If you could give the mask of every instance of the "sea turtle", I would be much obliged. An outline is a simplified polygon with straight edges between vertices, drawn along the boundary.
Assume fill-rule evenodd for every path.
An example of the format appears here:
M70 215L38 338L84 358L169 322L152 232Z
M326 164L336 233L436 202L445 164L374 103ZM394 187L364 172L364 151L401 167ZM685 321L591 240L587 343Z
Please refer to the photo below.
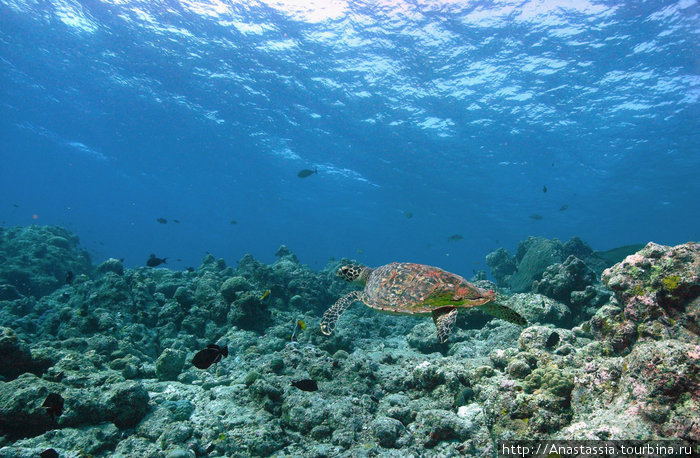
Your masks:
M440 342L445 343L456 320L458 308L478 307L483 311L497 317L523 326L527 324L526 320L510 308L495 303L495 291L478 288L460 276L436 267L412 263L391 263L374 269L365 266L353 264L342 265L336 273L347 281L356 281L365 285L363 290L350 292L342 297L324 313L321 325L322 334L331 335L341 314L355 301L360 301L371 308L388 313L415 315L432 315Z

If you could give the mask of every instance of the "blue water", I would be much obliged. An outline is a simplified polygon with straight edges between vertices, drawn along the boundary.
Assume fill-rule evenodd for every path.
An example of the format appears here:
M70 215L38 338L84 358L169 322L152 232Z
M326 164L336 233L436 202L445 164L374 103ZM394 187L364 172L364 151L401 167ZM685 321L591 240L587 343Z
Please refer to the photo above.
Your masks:
M107 257L125 258L126 265L143 265L150 252L166 258L173 269L199 264L206 251L233 264L246 252L267 263L284 243L305 263L319 269L332 257L353 257L372 266L398 260L433 264L466 275L485 266L483 256L500 245L512 250L529 234L566 239L577 235L598 250L650 240L670 245L700 238L700 75L700 7L696 1L400 1L355 2L286 0L253 2L209 1L0 1L0 221L2 225L59 224L76 232L97 262ZM318 173L302 179L296 173L317 167ZM451 234L461 234L465 239L449 242Z

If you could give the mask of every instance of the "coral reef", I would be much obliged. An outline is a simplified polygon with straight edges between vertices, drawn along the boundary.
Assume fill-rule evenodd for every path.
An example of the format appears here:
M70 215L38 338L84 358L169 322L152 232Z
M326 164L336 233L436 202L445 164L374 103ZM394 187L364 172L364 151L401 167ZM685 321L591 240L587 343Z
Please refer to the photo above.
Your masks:
M512 261L518 270L509 270L502 250L500 282L511 285L510 277L529 266L540 273L516 278L528 292L499 295L499 301L523 314L531 324L524 329L474 310L462 311L448 343L439 344L432 321L418 317L383 315L357 303L341 317L344 322L331 337L321 334L319 326L322 311L354 287L335 276L336 261L318 273L301 264L290 250L281 246L275 262L268 266L247 255L234 268L208 254L194 271L126 267L115 258L79 271L70 285L62 282L43 295L30 294L13 283L0 289L0 456L35 456L50 446L64 456L170 457L199 456L490 456L500 439L665 439L698 440L700 346L698 336L700 256L697 243L668 247L652 244L604 272L603 280L614 294L606 293L589 262L592 251L579 240L562 243L530 238ZM205 370L194 368L192 356L210 343L227 344L230 355ZM64 240L78 240L63 231L34 227L5 229L15 234L31 233L38 247L62 232ZM65 400L63 414L53 417L41 405L49 393L60 393ZM65 272L82 254L76 246L68 245L65 261L57 260L56 272ZM12 255L19 259L36 247L29 243ZM292 383L308 378L317 384L305 390ZM41 277L40 266L23 267ZM476 284L486 288L495 286L482 278Z
M581 240L575 236L564 244L557 239L550 240L540 237L530 237L519 244L516 255L512 257L507 250L501 248L487 255L487 262L498 286L513 292L535 292L567 305L570 315L566 318L570 321L559 325L567 325L584 321L592 316L598 308L608 301L610 294L600 282L598 278L606 266L606 261Z
M79 238L65 229L57 226L39 226L33 225L26 227L0 228L0 261L2 265L0 272L0 300L6 300L17 295L40 297L52 292L65 283L69 272L74 276L89 272L91 266L88 252L78 249Z

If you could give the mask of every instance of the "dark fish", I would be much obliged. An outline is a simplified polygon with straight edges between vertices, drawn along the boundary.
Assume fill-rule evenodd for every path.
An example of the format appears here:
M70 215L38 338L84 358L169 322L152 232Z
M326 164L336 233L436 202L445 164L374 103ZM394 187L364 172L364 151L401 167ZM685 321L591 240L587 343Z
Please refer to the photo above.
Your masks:
M558 342L559 344L560 339L560 335L556 332L552 332L548 338L545 343L545 347L548 348L552 348L557 345Z
M547 187L545 186L547 185L543 186L543 193L546 193L547 191Z
M157 218L157 222L161 224L165 224L167 223L167 219L160 217L161 218Z
M65 283L71 285L74 278L74 275L72 271L67 271L65 279Z
M156 254L151 254L149 258L146 263L147 266L151 267L155 267L161 264L167 263L166 262L166 258L158 258L154 255Z
M413 213L410 211L405 211L404 214L407 219L411 219L413 217Z
M538 221L543 219L543 216L539 214L533 214L529 216L531 219L536 220Z
M568 208L568 204L563 204L559 209L558 211L562 212L563 211L567 210Z
M194 268L190 266L191 267L187 267L186 270L188 272L195 272L195 269Z
M237 223L237 221L235 220L231 220L230 223L232 225L236 225Z
M19 208L19 205L15 203L13 205L14 208Z
M60 394L54 393L50 393L44 401L42 407L46 408L47 412L48 413L53 416L56 417L60 416L63 412L64 400Z
M450 236L447 238L448 242L455 242L463 239L464 237L460 234L454 234Z
M318 390L318 386L316 381L311 379L304 379L300 380L291 382L291 385L301 390L311 392Z
M297 176L300 178L305 178L313 174L317 174L317 168L313 169L315 170L305 169L304 169L298 172Z
M215 344L209 344L205 349L198 352L194 357L192 361L194 366L200 369L206 369L218 362L224 357L228 357L228 350L227 346L221 347Z
M173 222L179 224L180 221L177 219L173 219Z
M40 453L40 458L59 458L59 454L58 453L55 449L51 448L49 448Z

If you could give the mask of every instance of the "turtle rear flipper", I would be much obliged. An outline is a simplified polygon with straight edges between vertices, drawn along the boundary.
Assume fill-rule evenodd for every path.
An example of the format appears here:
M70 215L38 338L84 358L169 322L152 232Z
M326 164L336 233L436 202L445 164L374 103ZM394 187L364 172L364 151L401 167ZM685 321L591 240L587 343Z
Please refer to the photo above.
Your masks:
M438 338L441 343L445 343L447 340L456 321L458 312L455 307L442 307L432 311L432 317L437 329Z
M321 332L326 335L330 335L334 330L339 318L350 305L356 301L360 300L363 291L353 291L343 296L332 306L324 313L321 323Z
M496 317L512 323L517 324L521 326L526 326L529 322L519 314L513 310L507 307L493 302L488 302L490 303L483 304L476 307L487 313Z

